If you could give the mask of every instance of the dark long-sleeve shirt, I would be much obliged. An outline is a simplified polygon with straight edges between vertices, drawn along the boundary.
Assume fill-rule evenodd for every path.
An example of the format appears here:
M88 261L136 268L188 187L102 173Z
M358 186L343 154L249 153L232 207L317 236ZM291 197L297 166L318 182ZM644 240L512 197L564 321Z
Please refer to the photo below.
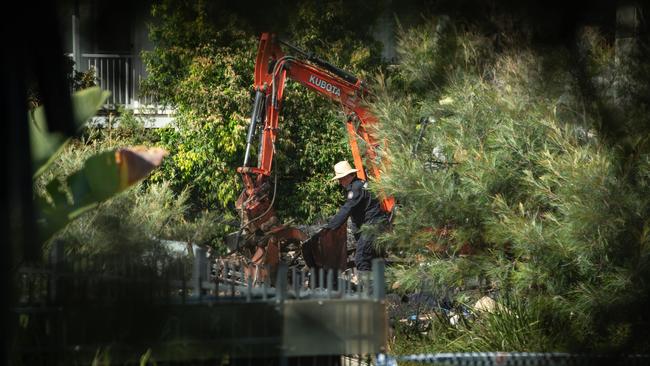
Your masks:
M387 216L381 210L379 201L371 193L367 188L366 182L356 179L344 188L347 190L346 201L335 216L329 222L325 228L334 229L345 223L349 216L359 230L364 223L370 223L378 221Z

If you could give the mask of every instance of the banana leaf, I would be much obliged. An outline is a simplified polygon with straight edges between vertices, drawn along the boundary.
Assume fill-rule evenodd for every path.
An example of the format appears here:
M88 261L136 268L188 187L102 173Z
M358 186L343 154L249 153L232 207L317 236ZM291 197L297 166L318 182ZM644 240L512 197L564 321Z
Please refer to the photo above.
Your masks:
M136 147L134 148L122 148L105 151L87 159L82 168L66 178L65 182L54 179L46 187L50 197L51 201L39 197L37 203L40 207L39 230L41 237L41 242L45 242L66 225L86 211L95 207L104 201L114 196L143 179L154 169L160 165L168 152L160 148L150 148ZM70 189L66 195L65 185Z
M29 120L30 140L32 160L32 165L35 171L33 176L36 178L49 167L54 160L61 152L69 140L69 137L59 132L53 133L49 132L44 108L42 106L29 111ZM74 122L78 129L82 127L88 120L96 114L98 109L102 106L110 95L109 91L103 91L98 87L92 87L74 93L72 97L73 115Z

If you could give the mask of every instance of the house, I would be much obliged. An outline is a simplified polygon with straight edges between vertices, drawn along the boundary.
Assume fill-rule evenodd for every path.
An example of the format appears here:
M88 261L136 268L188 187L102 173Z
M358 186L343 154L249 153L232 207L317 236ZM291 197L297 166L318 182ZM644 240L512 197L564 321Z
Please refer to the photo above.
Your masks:
M106 112L114 111L120 108L130 109L137 115L145 117L147 127L157 128L169 125L173 119L173 107L160 105L140 92L140 81L147 77L147 72L141 56L143 51L152 50L153 45L148 36L148 24L153 21L150 11L154 0L131 1L127 0L71 0L61 3L60 15L64 44L64 51L71 56L75 63L75 70L83 72L93 68L99 86L103 89L111 91L111 95L102 113L94 118L93 123L105 124L107 120ZM383 58L392 61L395 57L395 11L400 7L394 7L389 0L388 5L374 28L375 37L384 45Z
M173 117L173 109L161 105L140 93L140 83L147 75L141 56L143 51L154 49L148 35L148 24L151 20L150 9L152 4L151 0L139 1L117 0L110 1L96 0L76 0L64 3L60 10L61 25L63 30L64 50L75 61L75 70L83 72L94 68L98 86L112 92L103 111L113 111L121 107L133 110L136 115L146 116L147 127L162 127L169 124ZM101 124L106 122L107 117L100 114L92 122Z

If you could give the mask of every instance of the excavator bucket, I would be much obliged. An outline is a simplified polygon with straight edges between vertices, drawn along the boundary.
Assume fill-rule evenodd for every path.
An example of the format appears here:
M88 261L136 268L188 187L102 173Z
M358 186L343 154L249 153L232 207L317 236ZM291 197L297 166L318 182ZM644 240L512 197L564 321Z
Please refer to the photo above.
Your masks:
M323 230L309 237L301 230L292 226L279 225L264 235L256 238L254 246L251 239L244 236L239 238L239 245L237 245L237 232L228 235L226 241L231 250L238 250L243 260L248 263L246 271L247 276L251 275L256 281L263 281L267 278L274 284L278 266L281 261L286 262L289 266L295 265L302 267L303 263L310 268L332 270L345 270L348 264L347 241L347 225L344 225L335 230ZM287 252L292 253L295 247L304 261L287 259Z
M345 224L334 230L325 230L321 231L304 242L302 246L302 254L306 264L311 268L317 268L345 270L347 267L347 225Z

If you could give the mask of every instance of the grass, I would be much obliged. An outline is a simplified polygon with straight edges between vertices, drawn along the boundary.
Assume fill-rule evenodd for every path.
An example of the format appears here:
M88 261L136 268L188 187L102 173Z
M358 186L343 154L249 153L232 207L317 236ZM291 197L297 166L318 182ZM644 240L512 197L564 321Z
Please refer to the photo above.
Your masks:
M390 345L391 353L400 355L409 354L451 352L543 352L553 350L557 351L554 337L545 334L539 308L534 303L521 299L507 299L490 311L472 311L466 316L454 316L453 312L446 315L441 312L434 312L435 316L430 316L426 326L403 323L398 322L394 330L394 337ZM455 324L451 321L452 317L456 320Z

